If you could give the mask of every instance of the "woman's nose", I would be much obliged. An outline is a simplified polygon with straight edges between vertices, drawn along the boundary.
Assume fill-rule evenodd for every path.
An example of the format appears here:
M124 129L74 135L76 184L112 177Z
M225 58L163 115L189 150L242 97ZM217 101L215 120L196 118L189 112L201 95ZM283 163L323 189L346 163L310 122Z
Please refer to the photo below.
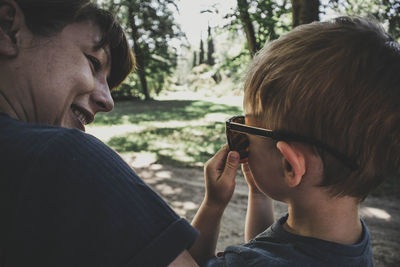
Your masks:
M104 83L98 84L97 88L95 89L91 95L92 101L95 105L95 108L96 112L108 112L112 110L114 106L114 102L111 95L111 92L107 83L106 82Z

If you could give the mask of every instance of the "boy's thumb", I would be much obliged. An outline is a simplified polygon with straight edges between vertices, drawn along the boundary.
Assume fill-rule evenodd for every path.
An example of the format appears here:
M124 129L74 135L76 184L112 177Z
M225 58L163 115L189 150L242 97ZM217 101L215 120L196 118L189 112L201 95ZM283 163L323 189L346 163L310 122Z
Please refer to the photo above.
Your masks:
M225 176L233 176L233 178L236 174L236 172L240 162L240 157L238 152L234 151L230 151L227 158L224 170L224 172L223 172Z

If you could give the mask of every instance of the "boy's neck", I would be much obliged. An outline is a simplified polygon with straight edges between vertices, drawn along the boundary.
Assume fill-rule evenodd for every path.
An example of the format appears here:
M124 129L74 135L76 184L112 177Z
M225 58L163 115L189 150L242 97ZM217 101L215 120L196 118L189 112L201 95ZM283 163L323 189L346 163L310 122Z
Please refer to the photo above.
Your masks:
M338 243L351 245L359 242L362 232L362 225L358 213L359 204L352 198L348 197L343 197L341 198L333 198L317 201L308 202L306 206L301 205L304 203L295 202L289 203L288 208L289 215L287 220L283 227L287 231L299 235L312 237Z

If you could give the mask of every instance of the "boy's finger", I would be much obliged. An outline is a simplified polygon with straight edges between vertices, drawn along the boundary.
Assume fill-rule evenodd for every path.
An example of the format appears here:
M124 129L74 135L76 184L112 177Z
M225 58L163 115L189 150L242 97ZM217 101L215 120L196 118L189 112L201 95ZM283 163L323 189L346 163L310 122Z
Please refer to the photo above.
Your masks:
M228 152L229 152L228 145L225 144L221 149L217 151L215 155L211 158L207 164L208 165L211 167L215 167L217 169L223 169L226 157Z
M236 176L236 172L240 162L240 157L238 152L234 151L230 151L227 158L222 176L227 177L232 179Z
M243 174L247 177L252 177L252 173L250 168L248 162L244 163L242 165L242 170Z

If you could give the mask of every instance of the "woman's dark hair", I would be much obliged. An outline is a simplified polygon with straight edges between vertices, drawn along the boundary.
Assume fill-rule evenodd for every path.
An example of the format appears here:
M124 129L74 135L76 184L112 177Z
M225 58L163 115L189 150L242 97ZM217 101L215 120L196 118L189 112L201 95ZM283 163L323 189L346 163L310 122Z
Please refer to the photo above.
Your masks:
M87 0L15 0L23 12L25 17L25 21L30 31L37 35L46 36L50 36L59 32L67 25L75 22L92 21L99 27L103 37L97 46L99 49L105 46L109 45L112 61L111 68L111 72L108 78L108 83L110 88L115 88L122 82L135 66L135 61L124 32L122 28L111 13L98 7L94 4Z

